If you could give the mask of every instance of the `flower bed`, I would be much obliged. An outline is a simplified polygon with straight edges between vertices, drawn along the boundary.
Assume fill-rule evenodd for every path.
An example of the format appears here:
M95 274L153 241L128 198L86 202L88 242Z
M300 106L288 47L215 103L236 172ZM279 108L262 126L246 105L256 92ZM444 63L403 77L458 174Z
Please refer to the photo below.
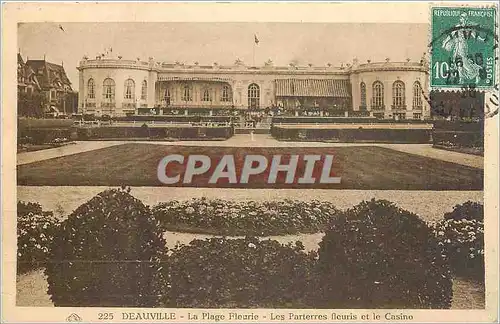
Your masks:
M435 234L439 240L439 244L443 246L450 263L451 268L455 275L463 276L482 281L485 275L484 258L484 214L483 205L470 202L463 203L465 204L455 206L454 210L450 213L445 214L444 219L437 224L434 229Z
M105 306L227 308L265 307L278 308L449 308L451 298L451 274L440 244L427 224L414 214L399 208L387 201L365 201L345 211L340 211L330 204L316 201L302 202L291 201L235 203L221 200L193 199L185 202L173 201L150 208L129 194L129 189L104 191L76 209L59 227L51 245L46 271L51 298L57 306ZM207 229L242 233L257 232L261 233L298 231L325 232L318 253L306 253L301 242L284 245L274 240L260 240L252 236L243 239L213 238L202 240L195 239L186 245L179 245L169 251L165 246L172 234L162 235L167 223L182 224L198 230ZM465 204L447 216L448 221L456 222L455 215L466 215L467 221L479 221L478 206L474 204Z
M166 230L234 236L239 235L258 235L262 236L304 233L315 233L323 231L330 218L339 212L331 203L316 201L303 202L290 200L257 202L253 201L240 202L202 198L185 201L171 201L159 204L153 207L153 214L160 223Z
M55 231L57 230L59 223L57 219L51 211L43 211L39 203L22 202L18 202L17 209L17 273L23 273L43 267L44 267L48 259L49 248L54 238Z

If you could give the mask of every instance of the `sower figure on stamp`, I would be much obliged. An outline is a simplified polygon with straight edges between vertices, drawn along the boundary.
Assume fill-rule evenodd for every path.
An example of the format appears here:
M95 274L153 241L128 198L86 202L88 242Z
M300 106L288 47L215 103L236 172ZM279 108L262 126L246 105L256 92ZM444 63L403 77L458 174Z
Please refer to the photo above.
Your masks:
M482 67L474 62L474 60L469 57L467 40L472 37L472 38L483 42L486 40L479 35L478 36L472 24L468 24L467 15L465 12L460 15L460 23L454 27L458 27L450 33L443 41L442 46L446 51L452 51L453 55L453 62L456 66L459 76L459 83L463 84L465 80L475 79L476 83L479 83L480 79L480 71Z

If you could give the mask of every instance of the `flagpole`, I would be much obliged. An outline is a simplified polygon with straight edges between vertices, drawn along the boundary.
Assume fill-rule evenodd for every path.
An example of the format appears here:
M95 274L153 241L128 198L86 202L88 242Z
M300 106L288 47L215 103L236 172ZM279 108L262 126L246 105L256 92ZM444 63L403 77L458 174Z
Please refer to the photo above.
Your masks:
M255 50L256 44L254 40L253 47L253 65L251 66L255 67Z

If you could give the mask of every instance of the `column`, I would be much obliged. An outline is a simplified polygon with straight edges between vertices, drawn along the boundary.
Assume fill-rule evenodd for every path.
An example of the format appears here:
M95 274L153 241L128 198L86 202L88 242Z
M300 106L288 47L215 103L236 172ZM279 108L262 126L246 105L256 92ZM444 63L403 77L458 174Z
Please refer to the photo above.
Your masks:
M85 89L85 82L83 72L81 69L79 72L79 86L78 105L78 113L85 113L85 108L86 110L85 103L86 96ZM94 80L95 84L94 89L94 94L96 94L95 92L98 85L97 84L96 80Z

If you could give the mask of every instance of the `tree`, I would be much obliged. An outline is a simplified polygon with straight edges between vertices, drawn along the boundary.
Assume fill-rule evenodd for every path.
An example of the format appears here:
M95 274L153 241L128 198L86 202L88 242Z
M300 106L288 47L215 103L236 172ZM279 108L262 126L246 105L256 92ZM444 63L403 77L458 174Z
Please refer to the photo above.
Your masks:
M42 93L38 92L26 93L28 92L18 92L18 116L31 117L42 117L44 112L44 108L47 103L47 99Z

